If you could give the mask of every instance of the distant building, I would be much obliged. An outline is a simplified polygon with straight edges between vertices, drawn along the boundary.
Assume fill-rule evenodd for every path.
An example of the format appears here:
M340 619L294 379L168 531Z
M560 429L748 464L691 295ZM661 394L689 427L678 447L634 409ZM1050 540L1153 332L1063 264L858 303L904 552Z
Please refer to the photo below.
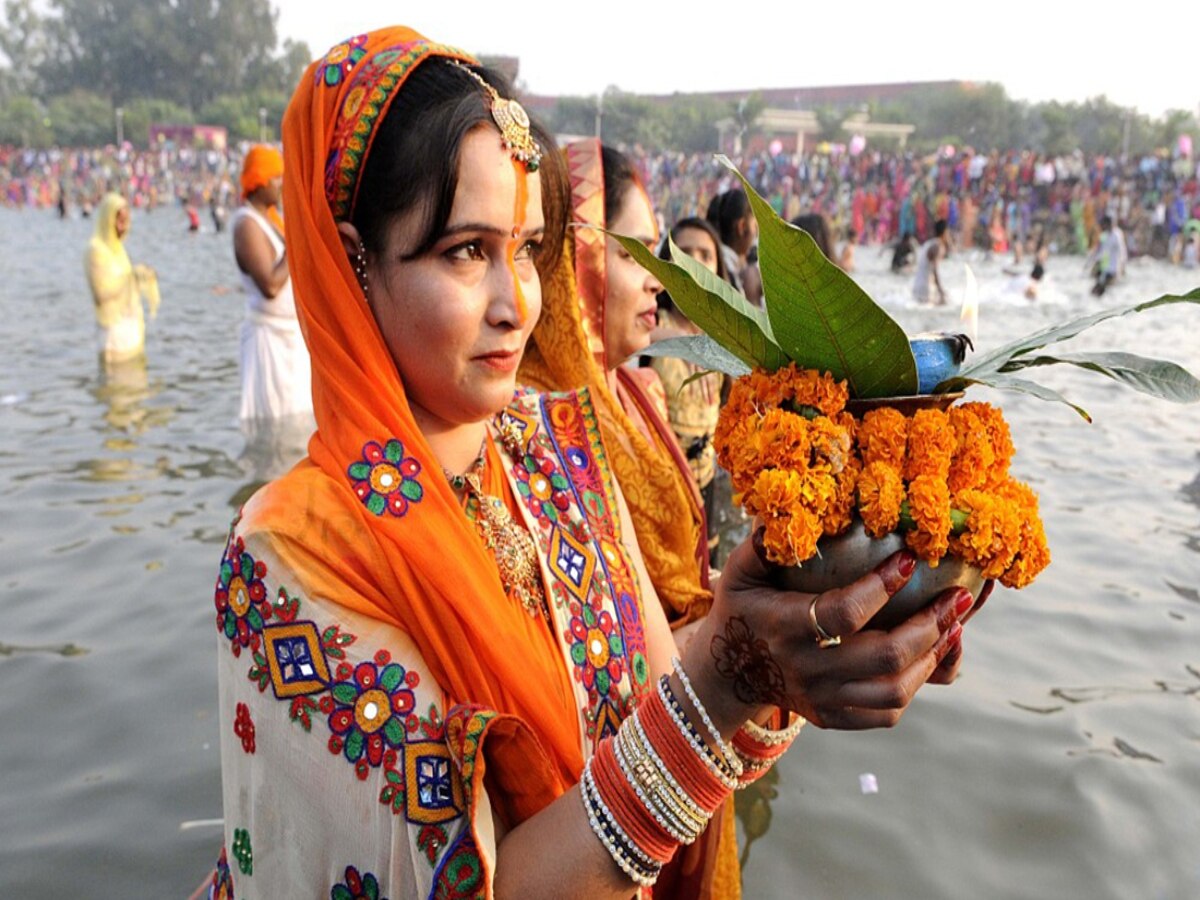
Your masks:
M718 100L736 102L754 95L760 96L766 106L772 108L808 110L829 107L837 109L859 108L865 104L893 101L909 96L950 89L973 87L973 82L955 81L927 81L811 87L769 88L750 90L699 92L693 94L651 95L651 99L667 101L680 96L705 96Z
M682 100L703 97L733 105L752 96L759 97L766 106L748 132L742 133L733 117L712 123L718 131L718 144L723 152L758 152L777 140L785 152L797 152L816 143L823 130L815 110L830 109L843 112L840 140L858 135L872 143L903 148L916 127L910 124L872 122L864 109L867 105L893 102L914 95L973 87L972 81L927 81L811 87L800 87L645 95L638 95L657 103L667 104ZM547 95L527 95L522 97L522 104L535 115L546 116L555 109L560 97Z

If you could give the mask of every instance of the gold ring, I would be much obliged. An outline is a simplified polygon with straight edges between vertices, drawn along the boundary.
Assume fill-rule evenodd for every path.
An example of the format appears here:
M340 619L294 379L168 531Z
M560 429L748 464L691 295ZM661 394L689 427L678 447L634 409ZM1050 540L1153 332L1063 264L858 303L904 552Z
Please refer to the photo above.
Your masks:
M818 595L813 598L809 608L809 615L810 621L817 636L816 640L819 647L823 649L840 645L842 639L840 636L830 635L820 624L816 615L816 606L821 595Z

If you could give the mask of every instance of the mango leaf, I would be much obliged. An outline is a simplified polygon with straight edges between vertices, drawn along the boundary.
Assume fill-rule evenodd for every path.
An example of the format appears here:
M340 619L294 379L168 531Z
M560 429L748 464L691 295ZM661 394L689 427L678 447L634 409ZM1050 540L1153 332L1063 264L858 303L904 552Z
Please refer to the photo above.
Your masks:
M1050 344L1069 339L1105 320L1162 306L1178 303L1200 303L1200 287L1184 295L1164 295L1156 299L1101 311L1064 323L1058 323L1025 336L982 355L964 365L959 373L959 377L968 379L996 372L1010 371L1009 364L1016 358Z
M1091 415L1083 408L1071 402L1057 392L1035 382L1000 373L993 373L977 376L956 378L946 384L950 386L938 392L960 391L971 384L978 384L1000 390L1029 394L1043 400L1060 402L1069 406L1089 423L1093 422ZM944 387L939 384L939 389Z
M1107 352L1017 357L1004 367L1005 372L1062 363L1078 366L1101 374L1118 381L1144 394L1179 403L1188 403L1200 400L1200 381L1182 367L1172 362L1121 352Z
M743 294L724 279L718 276L688 254L679 248L668 233L667 241L672 262L682 268L702 287L710 293L715 295L739 313L752 320L773 343L774 336L766 310L750 303Z
M660 259L637 239L606 232L616 239L638 262L661 282L676 306L685 316L748 367L761 367L771 372L788 364L789 360L778 345L768 336L765 318L759 318L761 311L754 310L755 315L728 302L723 295L705 289L689 271L674 263ZM749 306L742 297L742 307ZM697 269L704 268L695 262Z
M644 356L680 358L706 371L697 375L714 371L723 373L732 377L738 377L749 373L752 369L735 355L723 347L707 334L681 336L664 339L653 343L638 355Z
M826 259L809 234L784 222L724 155L717 158L743 181L759 228L759 259L768 317L777 345L801 367L830 372L835 378L847 380L851 396L857 399L917 394L918 385L916 366L904 331L895 320L838 267Z

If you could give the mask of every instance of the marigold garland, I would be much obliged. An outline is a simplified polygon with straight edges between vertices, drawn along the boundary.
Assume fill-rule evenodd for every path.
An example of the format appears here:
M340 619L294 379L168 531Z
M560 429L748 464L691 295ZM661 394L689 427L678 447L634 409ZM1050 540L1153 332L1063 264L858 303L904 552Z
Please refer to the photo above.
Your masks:
M1008 474L1014 451L1009 428L999 409L978 401L953 406L947 411L924 409L909 417L889 406L870 410L859 421L844 410L849 398L848 387L827 374L790 365L771 374L759 369L734 381L713 437L719 460L730 474L736 498L748 514L764 519L764 546L770 559L782 565L799 565L816 554L818 539L846 532L856 513L872 538L903 530L906 543L932 567L949 551L1009 587L1024 587L1049 563L1050 557L1034 491Z

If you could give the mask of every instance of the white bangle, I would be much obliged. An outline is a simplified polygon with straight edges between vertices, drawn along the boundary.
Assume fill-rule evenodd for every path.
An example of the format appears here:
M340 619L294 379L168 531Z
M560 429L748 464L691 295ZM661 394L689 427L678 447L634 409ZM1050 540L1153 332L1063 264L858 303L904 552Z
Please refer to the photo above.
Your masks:
M672 663L674 671L679 678L689 700L701 719L717 750L731 768L736 768L736 761L740 759L730 746L724 741L695 692L679 658L673 656Z

